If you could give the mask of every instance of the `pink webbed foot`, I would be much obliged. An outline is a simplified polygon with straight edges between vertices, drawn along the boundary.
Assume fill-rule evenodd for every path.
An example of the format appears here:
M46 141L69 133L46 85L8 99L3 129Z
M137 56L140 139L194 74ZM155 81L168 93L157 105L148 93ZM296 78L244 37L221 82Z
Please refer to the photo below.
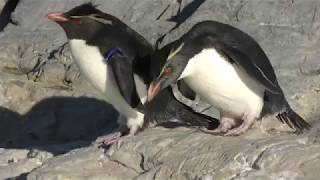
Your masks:
M98 137L95 142L96 144L101 145L107 146L112 144L118 141L122 138L130 136L134 136L135 135L142 130L142 128L134 127L132 127L132 128L128 130L129 129L124 130L120 130L113 133Z
M254 124L254 120L248 121L249 120L244 120L242 124L239 126L230 130L226 133L223 135L228 136L236 136L244 133L247 132L250 127Z
M95 142L96 144L103 145L107 146L119 140L123 135L123 133L119 131L117 132L116 132L102 136L98 137Z
M201 129L201 131L209 134L218 135L223 135L229 131L235 124L235 121L233 119L227 118L222 118L221 121L220 125L215 129L211 130L205 129Z
M236 136L244 133L254 124L255 120L254 118L245 118L241 124L237 127L235 127L237 123L236 122L234 119L230 118L223 117L221 120L221 123L218 128L214 129L215 130L202 129L203 132L215 135L230 136Z

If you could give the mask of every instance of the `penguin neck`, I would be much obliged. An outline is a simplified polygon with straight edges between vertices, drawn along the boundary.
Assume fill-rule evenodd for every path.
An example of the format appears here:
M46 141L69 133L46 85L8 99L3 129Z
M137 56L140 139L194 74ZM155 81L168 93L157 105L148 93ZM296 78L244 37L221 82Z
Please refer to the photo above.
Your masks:
M179 80L193 76L195 73L195 67L194 60L190 59L185 66L184 69L181 74L179 78L177 79Z

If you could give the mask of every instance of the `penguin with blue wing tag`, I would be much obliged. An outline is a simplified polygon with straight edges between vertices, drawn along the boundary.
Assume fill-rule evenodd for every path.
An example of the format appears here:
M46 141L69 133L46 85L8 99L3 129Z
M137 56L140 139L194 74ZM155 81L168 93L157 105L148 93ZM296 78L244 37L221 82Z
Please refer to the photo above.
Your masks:
M209 117L199 115L186 107L175 99L169 88L165 89L159 96L161 100L156 102L149 108L144 107L147 96L147 89L153 78L151 75L153 70L160 69L164 63L160 63L152 61L151 56L154 52L152 45L139 34L115 17L98 10L92 3L87 3L76 7L64 13L56 12L48 14L48 18L61 26L65 32L68 39L73 57L81 72L98 91L104 96L107 101L115 107L120 114L118 121L120 125L119 131L101 138L105 144L110 144L118 140L122 136L126 134L133 135L143 128L145 124L144 117L145 111L154 118L164 121L168 118L188 119L201 119L200 123L204 124L216 120ZM195 121L190 121L191 124Z

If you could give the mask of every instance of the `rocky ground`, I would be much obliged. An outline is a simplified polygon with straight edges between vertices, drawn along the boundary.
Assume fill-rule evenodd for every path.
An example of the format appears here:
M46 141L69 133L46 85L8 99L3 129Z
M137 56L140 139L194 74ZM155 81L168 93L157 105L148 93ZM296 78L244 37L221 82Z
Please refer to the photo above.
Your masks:
M246 134L238 137L222 137L205 134L197 130L182 127L171 129L160 127L148 129L134 137L126 138L106 149L98 147L92 143L96 137L112 131L116 126L115 119L116 113L79 74L77 67L73 64L65 37L61 29L55 24L46 20L45 16L48 12L66 10L85 1L79 0L30 0L19 2L12 15L13 23L9 23L0 34L0 179L145 179L312 179L319 179L320 143L319 119L320 77L319 48L320 29L319 12L320 2L316 0L301 1L287 0L229 0L225 1L215 0L129 0L125 1L109 0L95 0L99 8L118 17L143 35L152 43L175 26L178 22L179 26L166 36L160 46L176 39L198 22L205 20L216 20L233 25L247 32L259 42L272 62L281 85L290 103L314 128L309 132L298 136L291 133L282 125L276 121L264 120ZM179 9L180 1L183 16L172 18ZM0 1L0 10L7 1Z

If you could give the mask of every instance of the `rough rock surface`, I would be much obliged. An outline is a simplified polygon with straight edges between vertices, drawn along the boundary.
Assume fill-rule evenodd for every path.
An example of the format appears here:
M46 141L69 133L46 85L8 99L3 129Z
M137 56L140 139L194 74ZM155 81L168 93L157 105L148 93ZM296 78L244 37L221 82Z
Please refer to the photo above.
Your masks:
M320 2L316 0L301 1L287 0L230 0L226 1L214 0L181 0L181 8L187 20L166 36L160 46L178 38L196 23L205 20L216 20L234 25L253 36L261 45L272 62L281 85L290 103L294 108L314 126L310 133L298 136L285 132L286 128L275 121L264 120L261 125L240 137L217 137L205 134L196 130L183 128L167 129L159 127L146 130L134 137L126 138L116 144L107 152L92 146L86 147L98 136L111 131L116 127L115 121L116 113L108 104L100 100L101 98L82 77L73 63L64 34L57 25L45 19L47 12L66 10L86 0L27 0L19 3L12 16L17 25L9 24L0 35L0 149L0 179L12 178L45 179L229 179L319 179L319 132L318 124L320 101L320 79L319 52L320 24L318 11ZM175 26L176 22L168 21L179 9L179 0L129 0L125 1L109 0L95 0L100 9L116 16L142 34L152 43Z
M196 130L181 128L173 129L158 128L154 129L149 129L133 138L128 138L113 145L107 153L94 147L79 149L58 157L48 160L44 165L27 176L29 180L47 179L135 179L140 180L161 179L177 179L181 180L198 179L309 179L316 179L320 176L318 163L320 159L320 146L318 142L319 130L314 131L307 135L298 136L290 134L270 134L262 133L254 130L247 134L239 137L222 137L205 134Z

